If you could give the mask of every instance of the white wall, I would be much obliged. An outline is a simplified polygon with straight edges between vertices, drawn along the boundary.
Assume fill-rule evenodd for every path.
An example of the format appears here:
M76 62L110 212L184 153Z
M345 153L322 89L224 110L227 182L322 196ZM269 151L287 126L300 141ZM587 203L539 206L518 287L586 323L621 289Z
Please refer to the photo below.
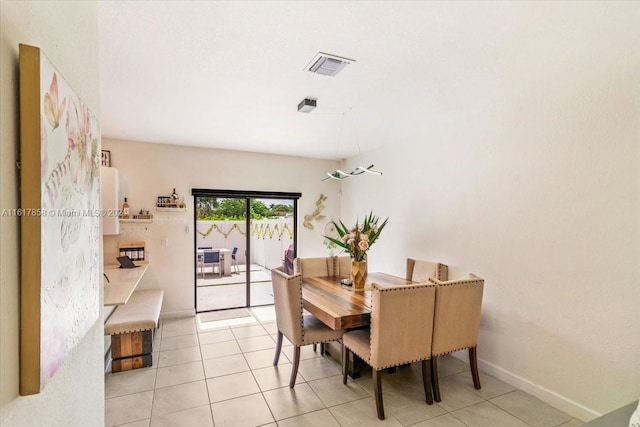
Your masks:
M602 4L590 12L558 25L546 40L535 40L537 56L515 56L511 64L499 64L487 73L493 76L494 99L474 114L433 122L426 116L423 129L416 128L412 139L394 141L394 150L383 148L363 156L385 174L381 177L364 176L343 182L342 219L349 224L372 208L380 217L390 217L390 224L369 254L370 268L404 275L406 256L448 263L452 278L464 277L471 271L486 279L478 355L484 368L585 420L640 398L640 139L640 103L639 99L640 54L639 7ZM526 34L514 34L514 48L535 42ZM544 16L544 23L558 22L554 16Z
M103 148L111 151L112 166L120 170L120 187L121 201L126 195L132 212L138 212L141 208L148 209L155 215L152 224L121 224L121 235L104 237L105 260L115 261L118 240L140 239L145 240L150 254L151 266L140 284L140 288L162 288L165 294L162 310L162 316L178 316L194 314L194 209L191 188L294 192L303 193L298 205L299 223L299 256L323 256L329 254L322 244L324 227L329 218L336 217L339 211L338 185L320 180L335 162L322 160L170 145L117 140L103 137ZM174 187L180 196L184 197L187 207L187 212L156 212L155 205L157 196L169 195ZM315 222L314 231L302 227L302 218L316 209L315 203L321 193L327 196L325 214L327 219ZM168 246L161 246L161 240L167 238Z
M0 200L2 209L19 208L19 175L15 166L19 144L18 55L18 43L24 43L40 47L90 109L99 117L98 24L97 2L14 2L2 1L0 17L0 130L0 159L1 171ZM0 272L0 426L104 426L103 320L99 319L40 394L24 397L19 396L19 324L20 260L19 218L1 216L0 221L1 233Z

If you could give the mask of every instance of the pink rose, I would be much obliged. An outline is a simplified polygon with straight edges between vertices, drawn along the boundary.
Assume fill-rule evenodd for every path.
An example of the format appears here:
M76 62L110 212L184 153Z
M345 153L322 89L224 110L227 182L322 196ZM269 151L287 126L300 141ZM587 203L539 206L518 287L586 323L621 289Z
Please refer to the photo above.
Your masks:
M363 251L366 251L369 247L369 242L365 240L361 240L358 244L359 249Z

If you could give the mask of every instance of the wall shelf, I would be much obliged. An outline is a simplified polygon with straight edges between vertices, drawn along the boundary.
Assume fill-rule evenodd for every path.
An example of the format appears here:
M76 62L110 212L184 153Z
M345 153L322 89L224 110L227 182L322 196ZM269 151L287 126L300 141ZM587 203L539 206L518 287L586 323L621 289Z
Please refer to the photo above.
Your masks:
M153 221L153 219L119 219L120 223L152 223Z
M168 207L170 208L164 207L156 207L156 211L161 212L186 212L186 208L180 208L178 207L174 208Z

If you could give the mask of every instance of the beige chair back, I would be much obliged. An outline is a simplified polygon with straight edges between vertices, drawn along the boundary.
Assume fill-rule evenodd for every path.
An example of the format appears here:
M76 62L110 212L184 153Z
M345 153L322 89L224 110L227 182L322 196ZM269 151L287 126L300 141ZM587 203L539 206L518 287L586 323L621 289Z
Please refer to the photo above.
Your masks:
M321 277L333 275L333 260L329 257L319 257L315 258L295 258L295 274L299 274L303 277Z
M351 258L348 256L334 256L333 259L333 276L349 276L351 273Z
M448 280L448 266L444 264L407 258L406 269L406 279L418 282L426 282L431 277L435 278L441 281L445 281Z
M303 340L302 301L302 277L298 274L291 276L287 276L284 272L282 266L271 270L276 320L278 330L294 345L302 345Z
M431 284L419 284L407 286L382 287L374 283L372 287L371 335L370 339L371 351L369 364L376 370L407 363L424 360L430 358L433 324L433 312L435 296L435 287Z
M484 280L472 274L469 279L446 281L429 278L430 282L436 284L436 298L434 316L434 325L432 348L432 355L437 356L477 346L483 292Z

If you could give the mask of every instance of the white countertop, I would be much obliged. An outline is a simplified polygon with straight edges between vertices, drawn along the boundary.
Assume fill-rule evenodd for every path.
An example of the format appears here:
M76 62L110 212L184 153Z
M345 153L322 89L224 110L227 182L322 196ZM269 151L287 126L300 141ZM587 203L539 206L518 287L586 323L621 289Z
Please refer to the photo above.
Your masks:
M104 265L104 272L110 280L108 281L104 280L104 305L108 306L125 304L127 302L149 266L150 265L146 264L136 268L126 269L119 268L117 265Z

